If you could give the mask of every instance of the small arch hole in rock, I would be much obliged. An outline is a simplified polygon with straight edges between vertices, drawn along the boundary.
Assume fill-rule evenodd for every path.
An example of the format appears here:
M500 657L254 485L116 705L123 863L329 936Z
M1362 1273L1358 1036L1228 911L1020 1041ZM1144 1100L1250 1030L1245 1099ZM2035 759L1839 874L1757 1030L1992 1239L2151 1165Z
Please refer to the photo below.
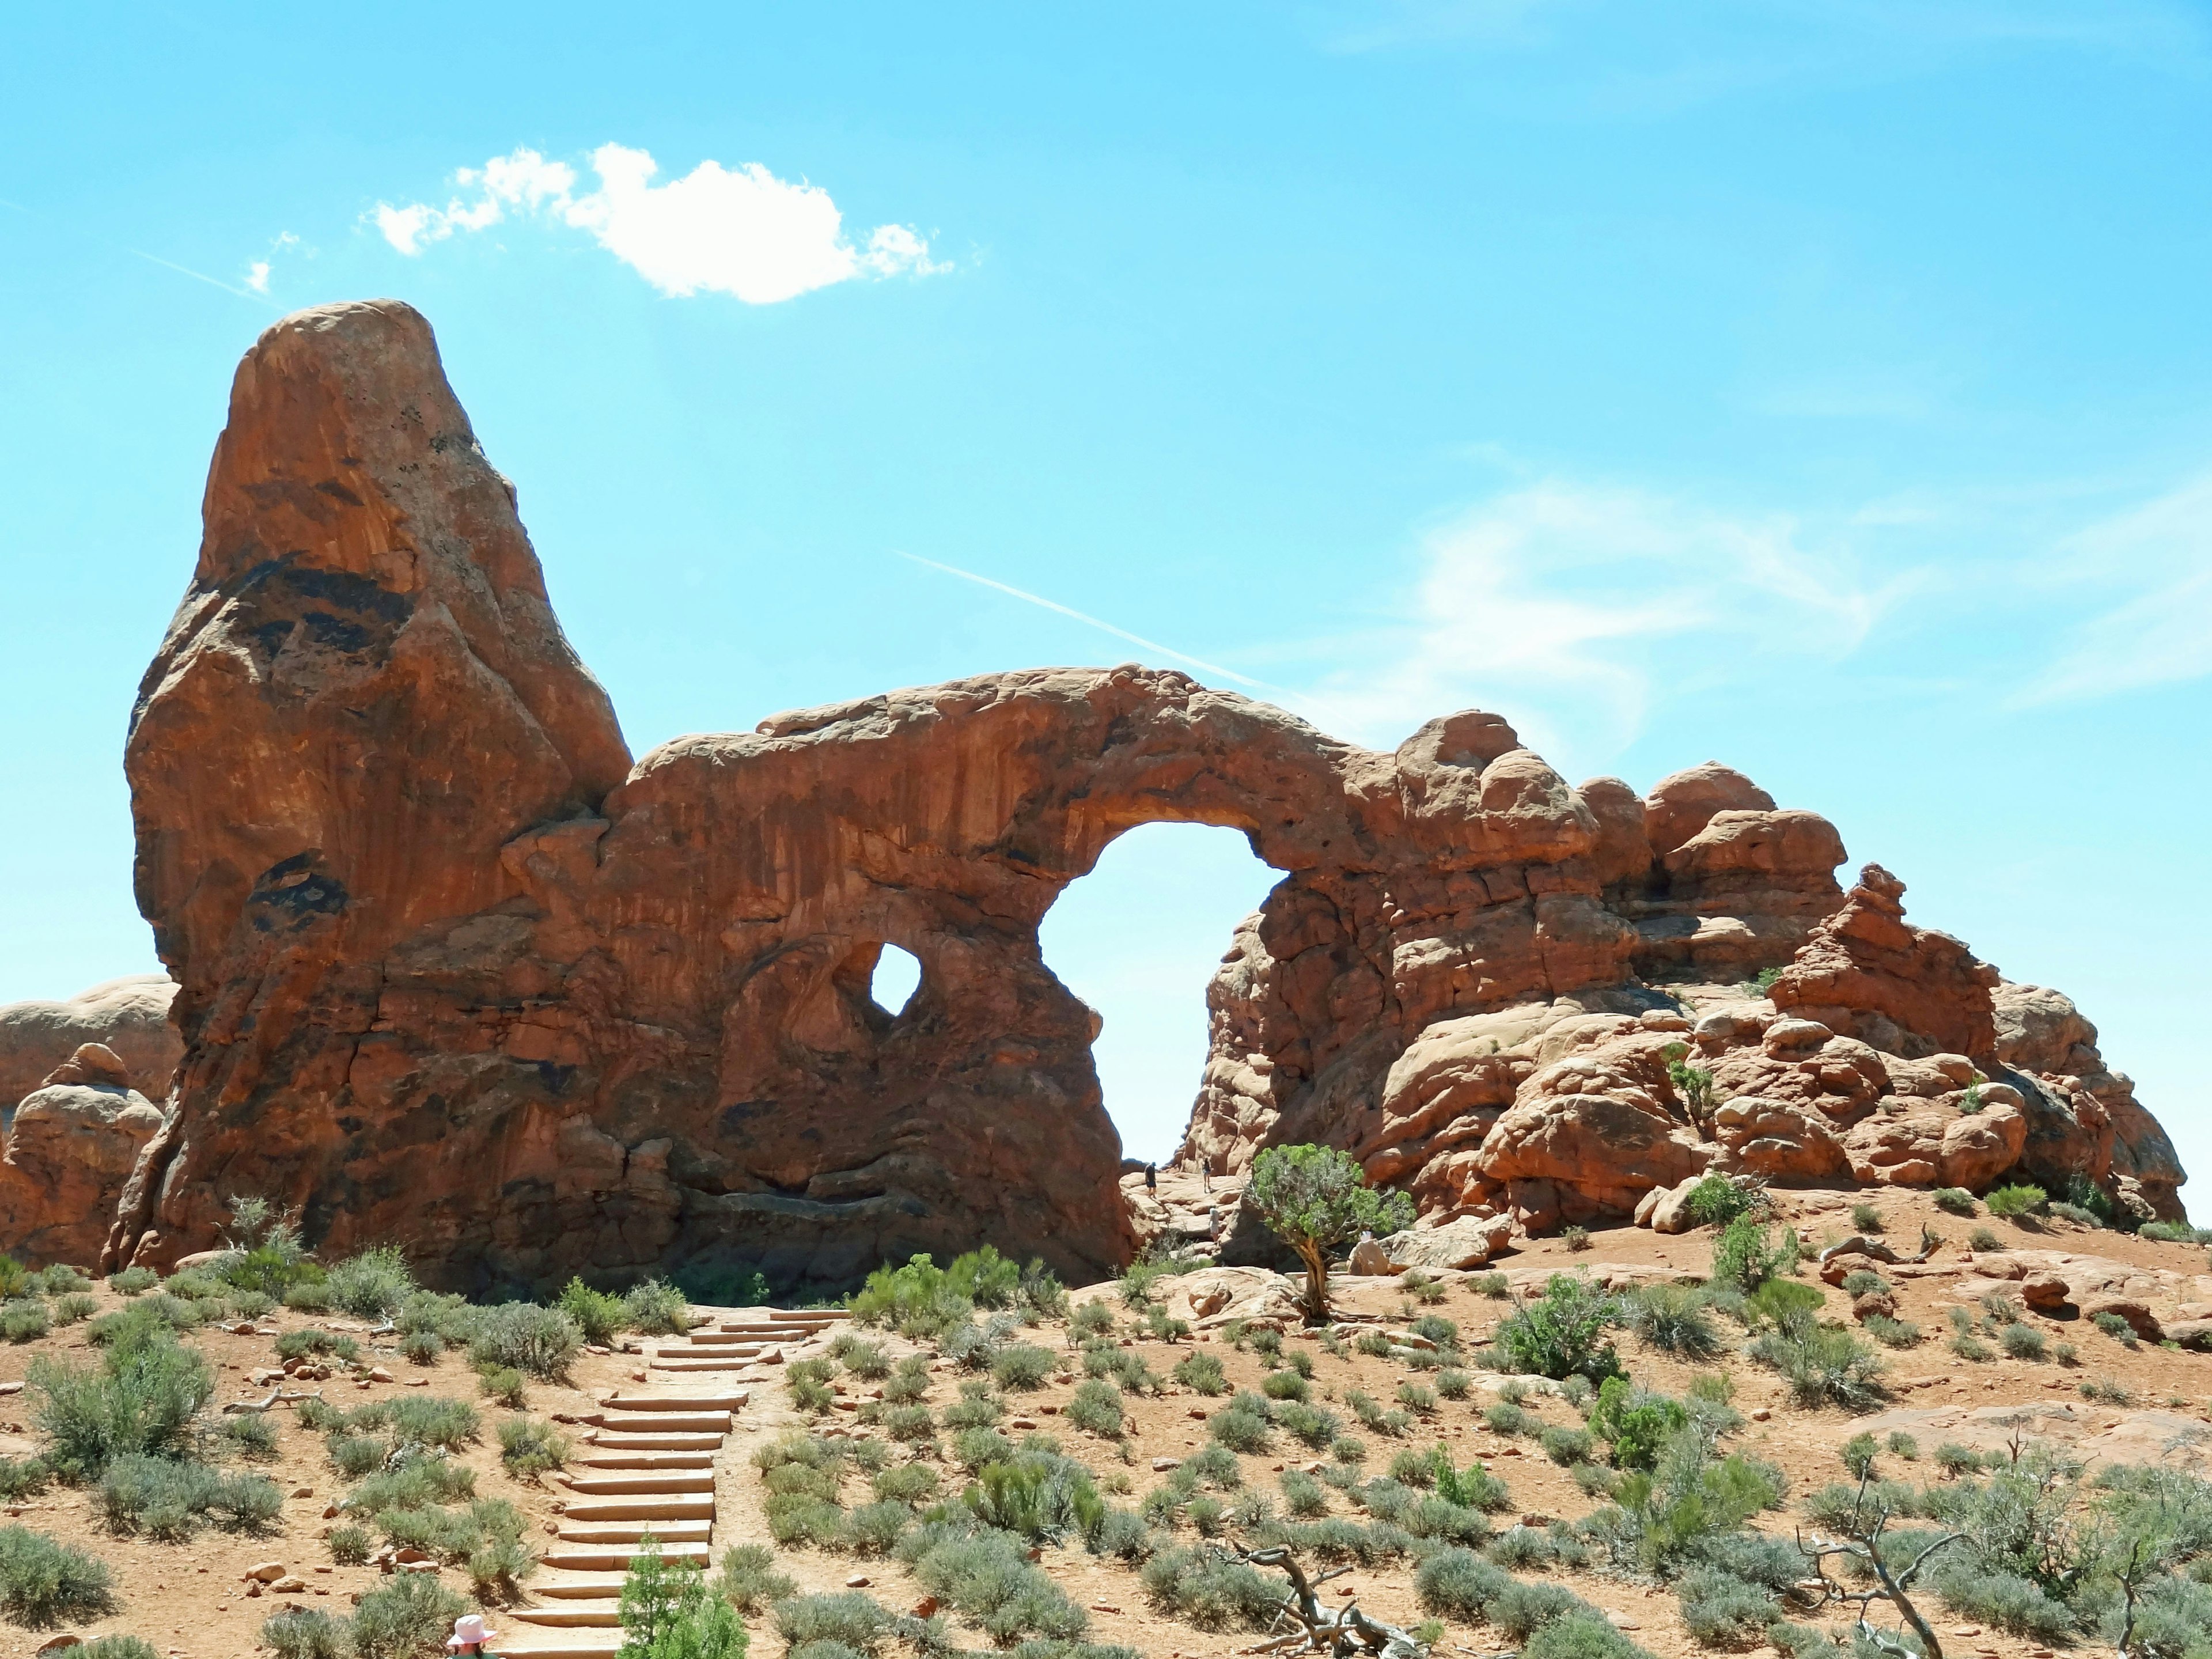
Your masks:
M922 967L915 955L895 945L884 944L881 948L871 980L871 997L877 1006L895 1017L903 1012L919 988Z

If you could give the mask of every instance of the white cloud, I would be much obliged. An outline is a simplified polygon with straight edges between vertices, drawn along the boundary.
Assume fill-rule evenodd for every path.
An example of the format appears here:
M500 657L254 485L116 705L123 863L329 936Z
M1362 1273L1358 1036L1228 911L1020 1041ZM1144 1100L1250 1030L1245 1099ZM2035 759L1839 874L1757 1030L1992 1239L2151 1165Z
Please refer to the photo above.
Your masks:
M277 236L270 246L270 257L249 262L244 281L246 288L258 295L266 295L269 292L274 258L286 249L298 245L300 239L293 233L286 232Z
M2212 675L2212 474L2207 474L2145 504L2081 532L2064 546L2060 562L2040 574L2045 580L2100 584L2132 595L2075 626L2050 668L2014 701L2024 705L2086 700Z
M731 168L708 159L682 177L656 185L659 166L648 152L609 143L589 157L599 188L579 195L577 171L526 148L454 174L455 185L471 195L453 197L446 207L380 203L368 216L397 252L412 257L458 233L475 233L514 217L544 217L584 230L663 294L684 298L707 291L728 294L748 304L771 304L855 277L935 274L950 267L930 258L927 241L908 225L880 225L858 246L845 236L841 212L827 191L809 183L782 180L757 162Z
M1370 665L1328 675L1314 690L1354 722L1347 735L1388 746L1440 711L1483 705L1528 721L1522 735L1541 750L1611 754L1636 736L1662 684L1764 674L1776 653L1836 659L1856 648L1904 584L1874 590L1861 584L1845 556L1806 549L1793 520L1732 516L1627 489L1597 488L1553 479L1511 490L1429 536L1421 574L1396 623L1371 650Z

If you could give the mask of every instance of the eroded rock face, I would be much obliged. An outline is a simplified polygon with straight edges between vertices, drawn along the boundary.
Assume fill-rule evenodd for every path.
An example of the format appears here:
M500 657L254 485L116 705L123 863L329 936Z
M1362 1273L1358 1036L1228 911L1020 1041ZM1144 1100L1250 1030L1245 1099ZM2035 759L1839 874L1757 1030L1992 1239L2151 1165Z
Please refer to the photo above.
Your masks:
M83 1044L98 1043L112 1052L124 1065L128 1083L150 1099L165 1099L185 1045L169 1018L169 1008L178 986L167 975L138 975L106 981L65 1000L27 1001L0 1006L0 1112L12 1108Z
M146 1146L118 1203L107 1260L167 1262L213 1243L228 1195L249 1190L301 1208L308 1240L330 1252L392 1240L447 1285L548 1286L697 1264L762 1267L781 1291L848 1282L883 1259L993 1243L1086 1279L1123 1261L1135 1240L1089 1048L1098 1021L1043 965L1036 927L1053 901L1124 829L1160 820L1233 826L1285 878L1242 928L1208 994L1214 1039L1185 1151L1224 1172L1272 1140L1332 1140L1418 1194L1427 1221L1510 1213L1532 1227L1633 1206L1649 1189L1753 1158L1715 1114L1738 1092L1825 1125L1834 1146L1890 1095L1936 1102L1959 1081L1878 1042L1887 1028L1783 1022L1735 981L1839 935L1835 830L1712 765L1666 781L1643 801L1616 780L1571 787L1493 714L1443 716L1386 755L1343 744L1274 708L1141 667L1010 672L776 716L751 732L678 738L632 765L605 696L562 638L509 489L478 448L419 315L383 301L301 313L268 331L241 365L210 480L200 564L139 696L129 744L142 905L180 988L179 1108ZM921 961L921 987L896 1017L870 1000L871 969L887 943ZM1685 1054L1724 1079L1710 1098L1677 1083Z
M40 1265L58 1261L83 1267L98 1260L119 1196L143 1149L163 1124L163 1112L129 1086L130 1073L118 1054L102 1044L82 1044L17 1103L9 1121L4 1156L0 1156L0 1233L20 1255Z

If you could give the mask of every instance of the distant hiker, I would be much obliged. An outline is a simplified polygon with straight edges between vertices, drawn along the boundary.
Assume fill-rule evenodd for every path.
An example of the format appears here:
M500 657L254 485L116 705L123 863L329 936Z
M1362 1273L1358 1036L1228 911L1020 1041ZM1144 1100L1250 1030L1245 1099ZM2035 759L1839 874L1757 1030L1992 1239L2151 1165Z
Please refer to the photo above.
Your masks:
M1157 1190L1157 1165L1152 1163L1147 1163L1144 1170L1146 1188L1149 1194Z
M1210 1194L1212 1191L1209 1163L1201 1162L1200 1170L1204 1190Z
M498 1632L487 1629L481 1614L467 1614L456 1619L453 1634L445 1645L451 1653L464 1656L483 1656L483 1659L495 1659L488 1644L497 1638Z

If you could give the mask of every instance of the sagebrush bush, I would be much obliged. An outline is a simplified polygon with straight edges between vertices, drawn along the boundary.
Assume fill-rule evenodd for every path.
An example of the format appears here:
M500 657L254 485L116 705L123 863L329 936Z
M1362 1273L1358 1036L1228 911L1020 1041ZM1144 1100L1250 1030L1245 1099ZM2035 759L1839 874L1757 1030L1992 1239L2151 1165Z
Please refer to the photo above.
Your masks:
M108 1280L109 1287L125 1297L138 1296L160 1283L160 1275L148 1267L133 1266L110 1275Z
M1203 1395L1216 1396L1226 1391L1225 1376L1220 1360L1211 1353L1193 1352L1177 1362L1171 1374L1176 1382Z
M1833 1404L1851 1412L1870 1410L1881 1401L1880 1357L1850 1331L1821 1328L1808 1319L1789 1321L1759 1335L1748 1350L1752 1358L1780 1371L1790 1384L1794 1400L1801 1405Z
M583 1342L599 1346L611 1346L623 1328L625 1316L623 1297L591 1289L580 1277L571 1277L555 1305L574 1322Z
M2047 1358L2048 1344L2043 1332L2024 1322L2016 1322L2004 1326L1999 1334L1999 1346L2012 1358L2040 1362Z
M1201 1630L1216 1631L1238 1626L1255 1631L1269 1628L1281 1603L1284 1579L1227 1559L1212 1549L1175 1547L1157 1552L1141 1570L1140 1579L1155 1611L1177 1617Z
M45 1301L33 1297L9 1302L0 1305L0 1337L12 1343L21 1344L35 1340L47 1334L52 1326L51 1315Z
M550 1424L520 1416L501 1419L497 1430L501 1463L510 1474L520 1477L563 1467L571 1449L570 1439Z
M1931 1195L1937 1206L1948 1212L1963 1217L1971 1217L1978 1212L1972 1194L1961 1187L1936 1188Z
M733 1604L741 1613L756 1614L792 1596L797 1588L793 1579L775 1571L774 1551L761 1545L739 1545L724 1551L714 1589Z
M1626 1325L1648 1347L1693 1361L1707 1359L1720 1351L1720 1337L1710 1317L1703 1294L1690 1286L1652 1283L1624 1300Z
M47 1444L44 1460L57 1471L73 1480L95 1479L116 1457L134 1455L181 1458L191 1451L199 1413L215 1390L214 1376L202 1355L179 1344L168 1326L142 1303L119 1314L98 1368L81 1367L49 1354L34 1357L29 1373L34 1422Z
M1041 1388L1055 1371L1057 1362L1049 1349L1026 1343L1009 1345L992 1359L992 1376L1000 1387L1026 1391Z
M331 1267L323 1284L331 1305L360 1318L379 1321L396 1314L416 1286L403 1255L394 1248L380 1247L360 1253Z
M1692 1221L1699 1226L1724 1227L1751 1211L1758 1200L1754 1189L1729 1181L1725 1176L1708 1173L1692 1189L1684 1205Z
M1499 1326L1495 1342L1518 1370L1555 1379L1577 1374L1596 1381L1620 1373L1620 1363L1613 1345L1605 1340L1605 1332L1620 1316L1619 1303L1585 1279L1554 1274L1541 1297L1526 1303Z
M632 1288L623 1298L623 1315L629 1328L645 1334L685 1335L690 1328L690 1300L678 1287L659 1279L647 1279Z
M1102 1379L1091 1379L1079 1385L1063 1411L1067 1419L1077 1426L1104 1437L1118 1438L1122 1431L1124 1418L1121 1392L1111 1383Z
M320 1609L301 1605L284 1607L264 1622L259 1633L259 1644L279 1659L348 1659L354 1650L349 1624Z
M583 1340L576 1322L557 1309L517 1302L484 1310L469 1346L470 1361L479 1369L507 1366L542 1382L563 1381Z
M117 1609L110 1571L104 1563L56 1540L19 1525L0 1528L0 1616L16 1625L35 1630L103 1617Z
M456 1618L469 1609L467 1601L429 1573L400 1573L362 1595L350 1625L356 1659L419 1659L419 1656L440 1652Z

